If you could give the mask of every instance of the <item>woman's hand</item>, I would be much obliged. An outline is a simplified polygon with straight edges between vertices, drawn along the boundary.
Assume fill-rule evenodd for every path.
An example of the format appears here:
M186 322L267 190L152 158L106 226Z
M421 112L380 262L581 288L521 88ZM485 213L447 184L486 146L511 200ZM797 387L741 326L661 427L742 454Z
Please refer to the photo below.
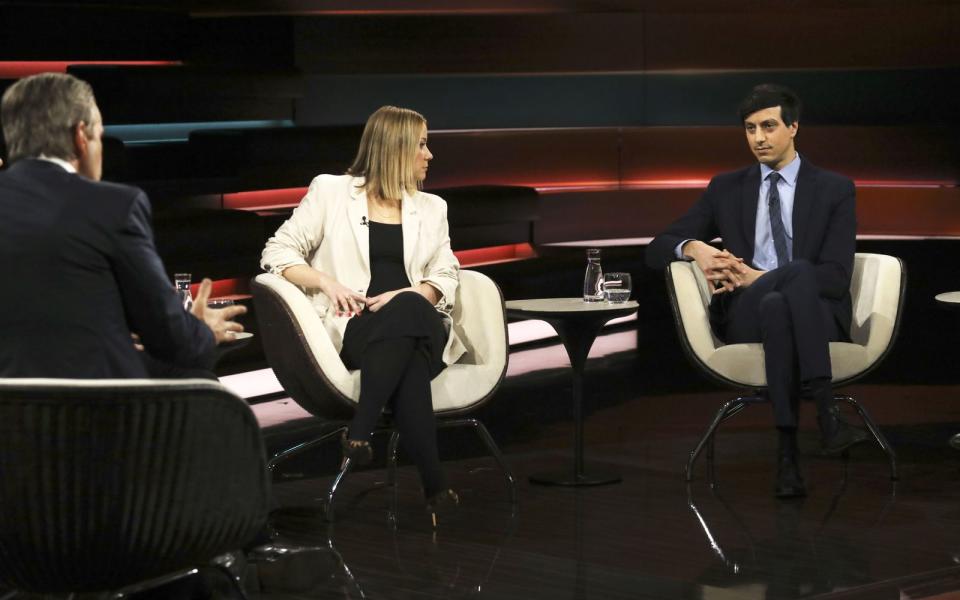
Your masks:
M341 284L336 279L305 264L289 266L283 271L282 276L289 281L300 286L319 289L330 301L330 308L335 311L336 316L353 316L362 312L364 304L368 302L367 298L361 294L353 291Z
M377 312L398 294L407 291L413 291L413 288L403 288L400 289L389 291L370 298L368 298L366 306L371 312Z
M422 283L417 286L408 287L390 291L367 299L367 308L373 312L377 312L394 297L398 294L404 292L414 292L419 294L425 298L432 305L436 305L440 298L442 297L435 287L427 283Z
M336 316L353 316L362 312L365 304L369 306L371 300L360 294L351 290L343 285L333 278L324 274L321 278L320 290L330 299L331 306L336 312Z

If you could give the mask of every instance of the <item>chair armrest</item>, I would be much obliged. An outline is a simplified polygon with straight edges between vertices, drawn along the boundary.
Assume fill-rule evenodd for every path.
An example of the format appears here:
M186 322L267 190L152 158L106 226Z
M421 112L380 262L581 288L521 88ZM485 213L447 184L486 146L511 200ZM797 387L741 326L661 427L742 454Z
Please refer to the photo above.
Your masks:
M694 262L676 261L667 266L667 275L671 296L671 300L677 321L680 326L681 337L700 361L706 364L710 357L722 344L715 336L710 323L709 312L710 297L704 293L707 288L705 279Z
M889 348L895 335L901 307L904 273L901 261L896 257L880 254L856 253L854 271L851 280L851 293L853 305L853 315L850 334L852 342L866 347L868 359L871 364L880 358Z
M320 317L307 296L299 287L280 276L270 273L262 273L256 277L255 281L274 292L289 311L294 323L302 337L302 341L313 355L327 377L342 391L350 389L345 383L351 376L344 365ZM291 340L286 343L297 343L297 340Z
M459 274L459 284L456 304L452 314L453 326L468 350L458 363L485 365L490 364L501 365L506 362L507 342L505 317L503 299L498 286L488 277L478 272L469 270L461 270Z

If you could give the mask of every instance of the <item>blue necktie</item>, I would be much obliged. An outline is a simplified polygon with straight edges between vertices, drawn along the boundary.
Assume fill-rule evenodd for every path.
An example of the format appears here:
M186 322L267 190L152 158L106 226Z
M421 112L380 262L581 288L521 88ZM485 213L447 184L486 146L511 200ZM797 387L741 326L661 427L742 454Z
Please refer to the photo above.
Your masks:
M768 195L768 202L771 231L777 257L778 267L785 265L789 262L789 256L787 248L787 242L785 230L781 215L780 198L777 184L781 177L780 173L774 172L767 177L770 183L770 187Z

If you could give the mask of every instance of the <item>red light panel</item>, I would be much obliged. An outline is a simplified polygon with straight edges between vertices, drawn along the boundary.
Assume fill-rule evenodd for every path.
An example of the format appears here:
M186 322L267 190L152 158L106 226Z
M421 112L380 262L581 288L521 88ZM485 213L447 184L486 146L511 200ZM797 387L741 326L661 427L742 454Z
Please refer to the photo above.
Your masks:
M66 73L68 66L79 65L139 66L169 66L183 64L179 61L82 61L0 61L0 78L9 79L17 79L40 73L50 72Z
M455 255L463 267L474 266L478 265L519 260L535 257L536 253L529 243L523 243L474 249L455 251Z
M210 296L212 298L222 298L227 299L240 300L248 297L248 283L246 279L240 278L230 279L214 280ZM200 283L195 283L190 286L192 296L196 297L200 287Z
M307 191L308 187L300 187L296 188L289 188L229 193L223 195L223 207L227 208L254 211L290 207L294 207L298 205Z

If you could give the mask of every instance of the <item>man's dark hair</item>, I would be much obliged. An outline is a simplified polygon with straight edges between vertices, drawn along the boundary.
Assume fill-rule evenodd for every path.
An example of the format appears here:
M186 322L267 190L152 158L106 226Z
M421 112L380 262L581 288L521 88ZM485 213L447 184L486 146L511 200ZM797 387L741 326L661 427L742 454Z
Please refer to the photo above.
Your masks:
M792 90L777 84L761 84L754 87L741 103L739 107L740 122L743 123L747 116L762 109L780 106L782 121L788 126L800 121L801 103L799 98Z

